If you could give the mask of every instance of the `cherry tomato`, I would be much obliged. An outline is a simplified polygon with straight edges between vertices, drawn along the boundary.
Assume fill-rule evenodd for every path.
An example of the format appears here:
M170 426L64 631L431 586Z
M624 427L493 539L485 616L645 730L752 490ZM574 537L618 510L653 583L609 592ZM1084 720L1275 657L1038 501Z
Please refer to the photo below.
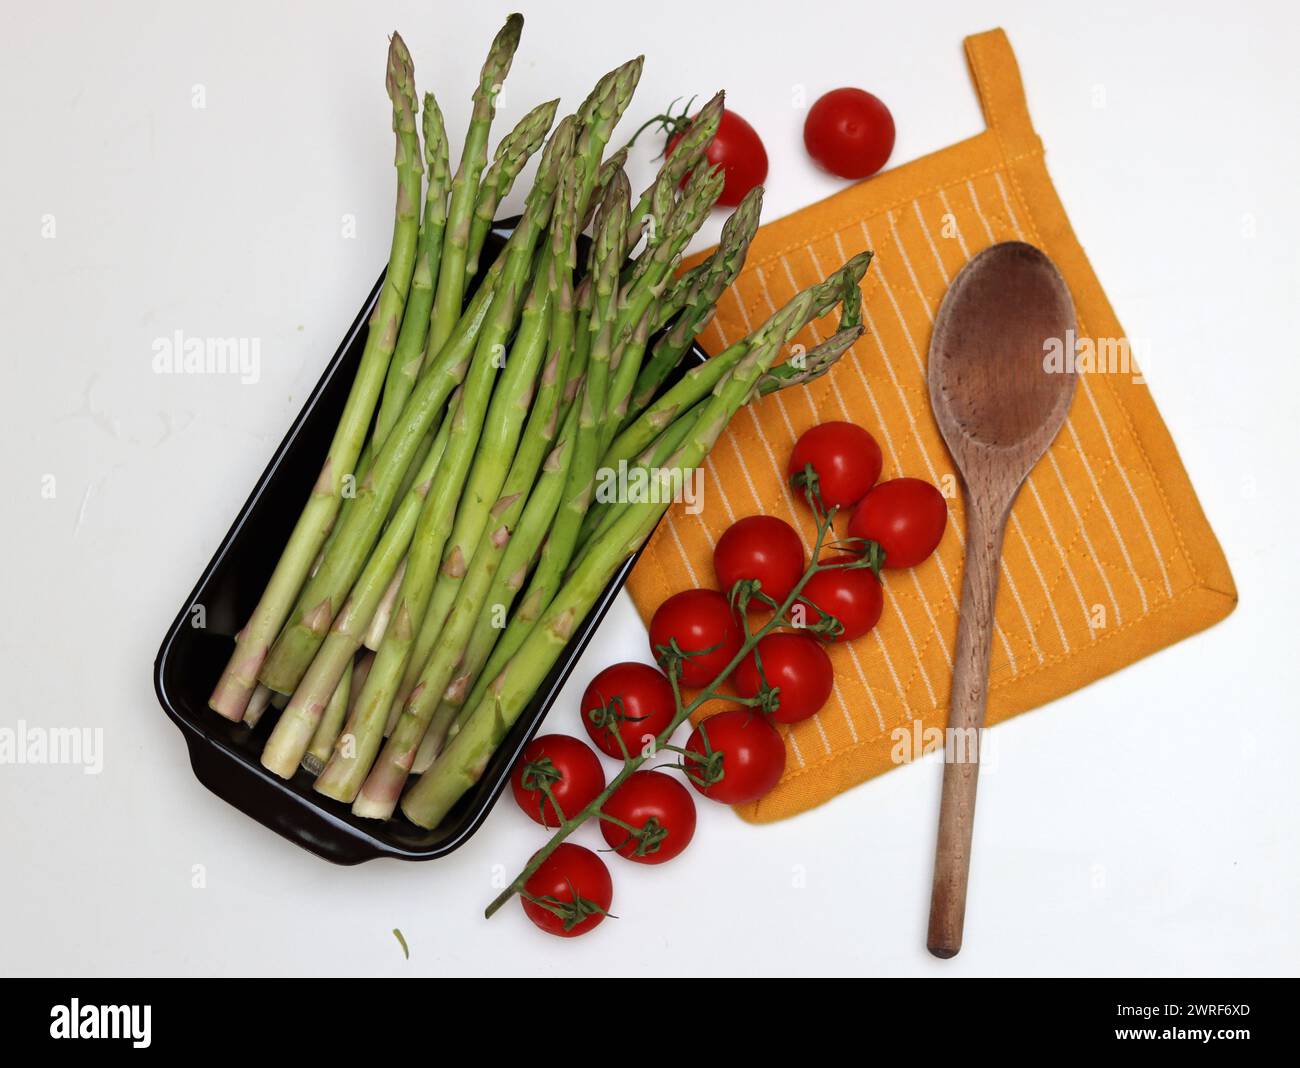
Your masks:
M806 468L811 465L816 476L824 507L849 507L862 498L876 482L882 468L882 455L879 446L870 433L853 423L832 421L811 428L800 437L792 451L787 472L802 497Z
M604 771L599 759L588 745L568 735L553 734L535 738L524 750L511 776L512 792L520 808L536 822L548 827L558 827L561 821L542 787L546 784L565 818L570 817L584 809L603 789L605 785Z
M585 934L600 924L608 913L612 900L613 885L608 869L600 857L590 850L565 841L559 845L526 882L521 899L524 911L536 926L547 933L561 937L575 937Z
M679 855L692 840L696 825L696 809L690 794L676 778L658 771L638 771L630 775L611 797L602 810L605 814L639 830L639 835L616 823L602 818L600 825L605 841L621 856L642 864L661 864Z
M900 478L881 483L873 488L858 505L851 518L848 530L850 538L863 538L878 542L884 553L883 564L884 568L903 568L915 566L929 557L937 547L945 530L948 508L945 499L935 487L920 479Z
M674 639L682 652L698 654L682 659L680 683L689 688L701 688L713 681L739 651L743 636L726 597L715 590L691 589L674 595L662 603L651 618L650 641L652 651L658 659L658 648L667 646Z
M721 589L728 594L736 583L743 579L758 579L761 584L761 591L779 604L783 602L802 576L805 566L805 554L798 534L789 524L778 518L764 515L754 515L742 519L731 525L718 540L714 552L714 567ZM751 600L751 608L762 608L761 602Z
M818 572L812 575L801 591L801 600L810 605L807 622L810 626L819 622L824 615L834 616L841 625L840 634L823 636L825 640L840 642L855 640L870 631L878 621L883 611L883 591L880 581L870 567L851 568L834 568ZM839 563L855 560L853 556L845 555L826 559L824 563Z
M765 181L768 171L768 158L762 142L754 128L734 111L723 109L718 130L706 150L705 157L709 163L722 166L724 174L724 187L717 202L719 206L736 207L751 190ZM681 138L682 133L674 133L667 142L666 154L670 155Z
M769 687L777 690L778 705L772 713L772 720L782 723L795 723L812 716L826 703L833 689L834 677L830 658L820 644L808 635L776 631L766 636L757 644L756 651ZM736 691L741 697L752 698L759 694L761 681L755 654L751 653L738 666L733 678Z
M784 740L764 716L743 708L724 711L703 721L690 736L685 749L705 757L704 762L684 757L688 777L698 791L711 799L728 804L739 804L755 800L767 794L778 782L784 770L786 758Z
M869 92L854 88L840 88L826 93L815 102L809 111L804 128L805 146L810 156L825 169L838 176L850 179L865 178L879 171L889 158L895 143L895 125L890 111L881 100Z
M594 744L607 755L620 759L640 752L648 739L656 738L672 721L675 709L671 685L662 673L649 665L624 661L605 668L592 679L584 693L580 706L583 723Z

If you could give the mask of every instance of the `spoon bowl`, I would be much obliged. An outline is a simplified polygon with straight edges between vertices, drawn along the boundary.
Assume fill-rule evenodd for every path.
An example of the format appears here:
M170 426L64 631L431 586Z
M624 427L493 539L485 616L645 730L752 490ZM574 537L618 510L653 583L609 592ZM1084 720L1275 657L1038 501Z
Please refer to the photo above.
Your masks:
M1044 369L1051 343L1067 344L1074 334L1075 316L1071 297L1058 271L1044 253L1024 242L1005 242L982 250L955 278L939 310L930 351L928 382L934 414L950 451L961 467L967 458L983 458L988 451L1025 450L1025 474L1050 443L1065 418L1075 388L1075 373Z

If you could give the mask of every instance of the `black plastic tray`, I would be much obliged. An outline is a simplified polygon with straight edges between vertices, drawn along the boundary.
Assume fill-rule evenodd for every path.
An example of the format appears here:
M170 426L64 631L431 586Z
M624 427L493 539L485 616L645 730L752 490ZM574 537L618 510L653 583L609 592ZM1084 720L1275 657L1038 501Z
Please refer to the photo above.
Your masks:
M457 804L438 828L426 832L398 816L387 822L358 819L347 806L314 792L310 775L302 769L287 782L262 767L258 756L280 713L269 707L255 728L229 722L207 707L207 700L232 650L233 637L253 610L295 522L336 427L364 347L367 322L383 283L380 276L335 354L165 636L154 663L155 688L163 709L185 736L195 776L212 792L289 840L332 862L354 865L380 856L423 861L446 855L464 843L478 829L505 786L511 767L542 721L636 562L634 556L615 575L536 695L507 736L476 785ZM515 222L507 219L491 231L482 261L492 262ZM197 605L204 606L205 627L191 626ZM697 348L683 362L684 366L705 358Z

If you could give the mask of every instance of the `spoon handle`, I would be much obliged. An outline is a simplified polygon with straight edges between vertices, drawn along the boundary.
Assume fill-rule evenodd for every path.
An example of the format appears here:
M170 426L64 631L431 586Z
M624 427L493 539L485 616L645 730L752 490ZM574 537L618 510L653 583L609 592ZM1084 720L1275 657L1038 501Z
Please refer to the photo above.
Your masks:
M979 768L980 732L983 726L988 685L989 660L1003 536L1010 502L995 509L968 499L969 526L962 596L954 665L938 833L927 944L933 955L949 959L961 949Z

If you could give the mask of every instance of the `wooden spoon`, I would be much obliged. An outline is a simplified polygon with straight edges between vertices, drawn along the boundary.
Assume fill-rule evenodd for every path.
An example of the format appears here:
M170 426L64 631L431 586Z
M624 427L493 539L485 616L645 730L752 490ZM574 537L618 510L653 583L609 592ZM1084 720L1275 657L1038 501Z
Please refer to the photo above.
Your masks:
M965 483L967 541L964 580L952 688L927 948L937 957L950 958L961 949L979 763L979 733L984 723L990 649L1004 529L1013 502L1027 475L1058 433L1066 417L1076 385L1076 374L1044 365L1052 338L1065 347L1071 361L1075 322L1073 302L1062 277L1045 253L1021 241L993 245L976 255L955 278L938 312L929 353L928 384L935 419Z

